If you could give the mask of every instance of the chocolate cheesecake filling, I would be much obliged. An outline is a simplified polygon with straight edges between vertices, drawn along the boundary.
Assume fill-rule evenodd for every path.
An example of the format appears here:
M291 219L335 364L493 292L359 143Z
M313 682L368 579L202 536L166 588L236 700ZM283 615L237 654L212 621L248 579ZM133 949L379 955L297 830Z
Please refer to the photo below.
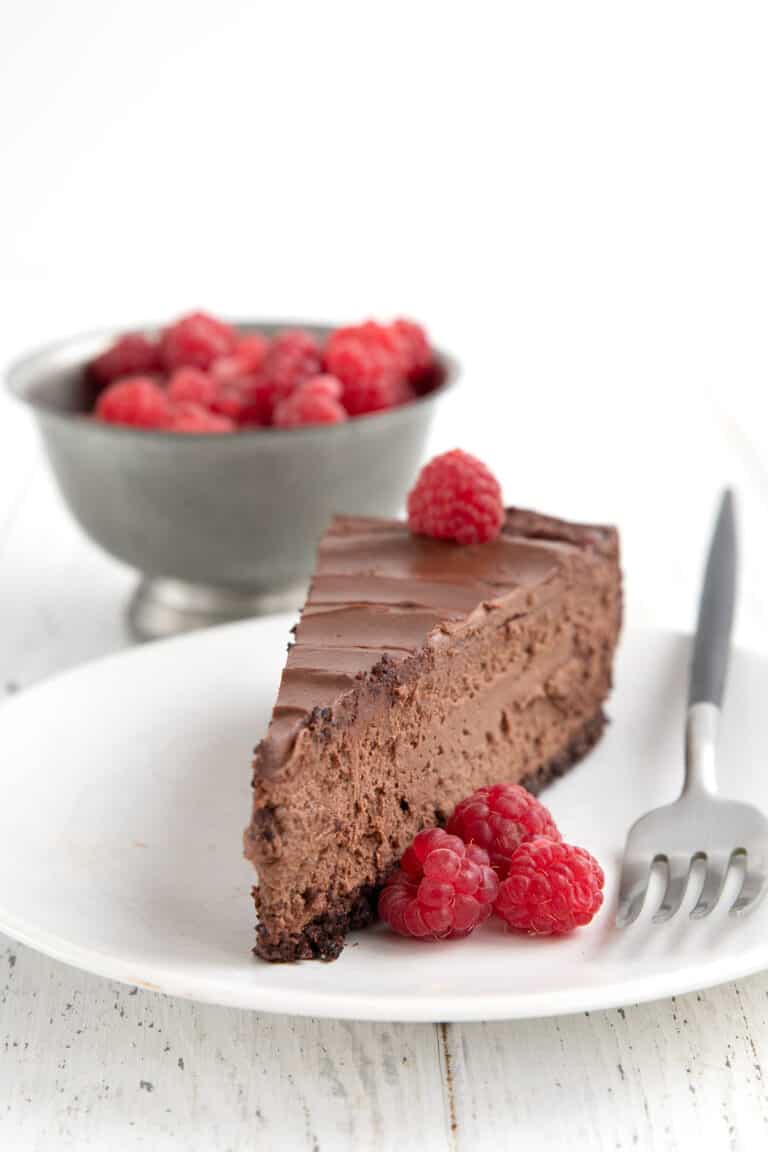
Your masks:
M599 736L622 609L617 537L613 530L573 525L510 509L500 539L471 548L413 536L401 522L354 518L337 518L320 546L316 575L289 654L270 728L255 757L253 820L246 834L246 851L259 871L257 951L267 959L332 958L340 950L346 929L370 915L372 895L418 829L445 821L457 801L478 786L504 780L537 786L582 755Z

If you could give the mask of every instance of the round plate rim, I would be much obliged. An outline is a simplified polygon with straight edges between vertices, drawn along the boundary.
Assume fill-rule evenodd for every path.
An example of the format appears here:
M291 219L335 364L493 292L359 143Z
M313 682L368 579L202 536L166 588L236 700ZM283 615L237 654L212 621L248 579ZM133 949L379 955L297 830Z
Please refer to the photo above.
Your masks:
M624 982L565 988L555 992L495 993L469 997L442 993L437 997L425 999L421 994L393 993L377 997L367 994L281 988L254 983L251 995L243 995L243 989L191 974L185 977L154 964L138 964L113 953L83 946L29 923L0 904L0 933L50 958L122 984L201 1003L261 1012L348 1020L432 1023L532 1019L611 1009L699 991L768 969L768 941L743 951L662 972L649 973ZM199 643L200 639L280 620L294 620L294 613L247 621L241 621L116 652L47 677L0 703L0 726L6 714L36 695L56 689L59 683L91 674L97 669L117 663L143 661L151 651ZM634 637L643 636L661 640L685 639L683 632L661 628L634 628L627 631ZM740 656L768 665L768 655L755 649L738 647Z

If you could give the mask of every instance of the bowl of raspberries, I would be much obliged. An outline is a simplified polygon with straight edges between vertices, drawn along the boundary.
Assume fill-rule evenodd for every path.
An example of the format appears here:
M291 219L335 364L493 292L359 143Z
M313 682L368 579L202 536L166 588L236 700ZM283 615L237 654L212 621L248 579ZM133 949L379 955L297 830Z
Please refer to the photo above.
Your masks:
M398 513L420 460L434 409L456 373L452 360L432 346L423 328L412 320L368 321L335 328L307 323L230 322L204 312L192 312L164 325L79 336L38 350L16 361L7 374L11 391L33 409L61 495L88 536L113 556L139 570L142 577L128 614L138 635L152 637L300 603L318 539L335 513L382 515Z

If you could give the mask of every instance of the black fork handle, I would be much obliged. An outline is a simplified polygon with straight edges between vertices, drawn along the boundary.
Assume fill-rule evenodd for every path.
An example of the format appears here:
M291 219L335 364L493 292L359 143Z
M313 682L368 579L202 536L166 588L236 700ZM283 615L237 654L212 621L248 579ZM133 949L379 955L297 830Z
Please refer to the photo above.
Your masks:
M705 569L690 671L689 706L701 703L710 703L720 708L722 704L729 661L737 584L737 534L733 492L726 488L722 495Z

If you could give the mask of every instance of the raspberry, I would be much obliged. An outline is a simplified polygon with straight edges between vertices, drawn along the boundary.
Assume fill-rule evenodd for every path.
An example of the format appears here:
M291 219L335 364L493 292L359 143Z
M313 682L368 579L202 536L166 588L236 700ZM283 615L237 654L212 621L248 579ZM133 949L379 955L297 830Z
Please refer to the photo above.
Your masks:
M275 406L278 400L279 392L271 381L259 375L243 377L218 385L214 399L210 406L212 411L225 415L242 427L264 427L272 425Z
M487 852L475 845L466 845L459 839L440 829L432 829L418 834L403 856L399 867L389 877L379 897L379 914L392 929L402 935L433 939L454 938L469 935L476 926L489 917L498 889L498 880L488 861Z
M212 403L217 391L216 384L210 375L199 369L188 367L183 367L176 370L171 376L167 387L168 397L174 403L191 403L207 409Z
M224 416L218 415L195 403L184 403L178 405L172 415L168 430L179 433L226 433L235 431L235 425L233 421Z
M404 399L403 387L407 369L402 343L391 330L373 321L368 321L363 324L341 328L330 334L325 349L326 368L341 381L343 387L342 402L351 416L390 408Z
M321 372L321 356L316 340L303 330L286 330L278 335L269 347L263 359L261 371L237 381L238 385L242 385L245 399L237 421L244 426L270 426L273 422L277 406L286 399L301 385Z
M95 418L108 423L128 425L146 428L160 428L168 426L171 416L171 406L166 393L152 378L144 376L133 376L116 381L104 390L99 397L95 409Z
M223 383L255 378L260 371L269 348L269 342L267 338L259 334L254 334L241 338L234 352L215 361L211 367L211 372L215 379Z
M504 511L500 487L496 479L483 463L476 458L457 449L436 457L422 468L415 485L408 496L408 523L412 532L440 539L450 539L462 544L478 544L492 541L498 537L504 520Z
M288 427L316 424L332 424L347 420L347 413L338 400L342 390L340 382L330 375L319 375L308 380L297 388L291 395L277 404L274 410L273 422L275 426Z
M196 311L181 318L164 330L161 340L163 362L168 370L186 366L208 369L214 361L235 351L238 341L238 334L232 326L206 313Z
M322 357L318 344L310 334L302 330L284 330L273 340L264 357L261 367L263 377L271 382L274 393L274 404L287 397L296 387L322 371Z
M209 405L211 412L225 417L237 424L241 423L243 414L251 402L252 384L248 379L234 381L216 385L214 396Z
M447 830L467 843L474 843L488 851L491 864L502 879L507 875L510 859L520 844L542 835L554 841L561 841L561 836L547 808L522 786L510 784L499 784L491 787L480 788L458 804L447 824Z
M240 358L237 352L218 359L210 365L210 374L218 383L225 384L249 379L253 375Z
M406 335L398 331L395 324L385 325L373 320L367 320L359 324L345 326L334 331L328 339L325 352L330 350L332 354L347 343L359 343L378 355L393 371L402 376L407 375L410 364L410 353Z
M337 329L328 339L325 351L326 367L345 385L342 401L351 415L386 409L414 398L423 380L429 378L433 368L433 358L426 334L418 325L406 320L397 320L388 326L370 320L361 324Z
M160 367L160 352L157 344L141 334L128 334L119 338L107 349L89 363L87 367L88 374L97 384L105 385L123 377L151 373Z
M247 372L251 373L256 372L261 368L270 346L270 341L266 336L259 333L251 333L240 337L236 348L235 355Z
M343 390L340 381L335 377L327 373L323 373L311 378L307 381L301 387L305 389L310 389L318 394L322 393L335 400L339 400Z
M344 383L342 399L345 408L350 415L363 415L387 410L397 405L401 401L400 381L397 377L381 371L374 364L361 367L361 373L354 379L347 379Z
M394 325L385 325L369 320L358 326L347 330L355 333L369 348L377 350L382 359L386 361L394 373L401 377L407 377L410 366L410 352L405 339L396 329Z
M257 377L244 381L240 385L240 391L241 401L237 418L238 425L245 427L259 427L270 426L273 421L273 411L275 406L276 392L274 385L268 380L261 377Z
M430 374L434 363L434 357L426 333L423 328L414 322L406 319L397 319L391 324L390 329L399 345L404 363L406 375L411 382L417 383Z
M603 870L598 863L586 850L544 837L539 837L521 845L512 856L507 877L500 884L494 910L512 928L538 935L564 934L590 922L602 905L604 878Z
M327 370L342 382L342 403L350 415L359 415L388 409L397 403L402 378L391 357L382 353L378 345L364 341L350 329L343 329L331 335L326 346L325 357Z

